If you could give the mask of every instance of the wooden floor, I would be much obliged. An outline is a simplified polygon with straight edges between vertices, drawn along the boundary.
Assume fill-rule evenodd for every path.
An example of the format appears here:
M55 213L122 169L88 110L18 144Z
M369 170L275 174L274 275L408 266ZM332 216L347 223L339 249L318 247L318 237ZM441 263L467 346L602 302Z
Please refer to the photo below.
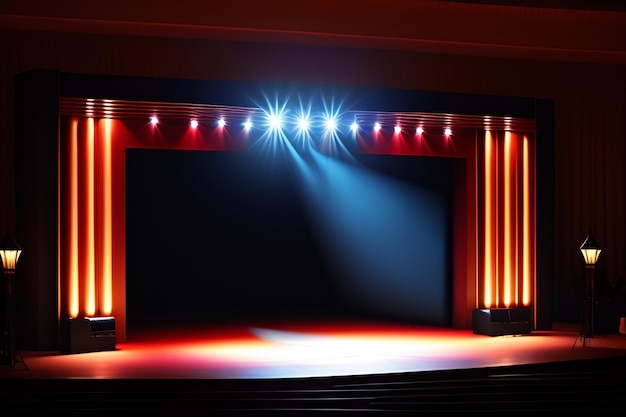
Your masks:
M626 411L626 336L616 333L581 339L576 325L558 325L549 331L536 331L524 335L495 337L473 334L472 330L456 330L380 322L304 322L296 324L280 324L212 326L129 335L129 340L116 346L115 350L73 354L21 350L17 363L0 373L0 408L9 416L40 412L53 412L65 415L111 415L115 413L151 415L268 415L412 415L458 415L498 413L525 415L533 412L586 413L597 415Z

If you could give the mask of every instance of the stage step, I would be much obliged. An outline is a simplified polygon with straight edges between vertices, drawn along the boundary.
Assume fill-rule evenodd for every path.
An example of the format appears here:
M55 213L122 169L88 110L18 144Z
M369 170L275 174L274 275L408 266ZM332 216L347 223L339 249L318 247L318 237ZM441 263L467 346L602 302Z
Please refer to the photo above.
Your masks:
M415 413L469 413L502 412L526 415L533 411L586 412L606 413L626 410L626 373L626 358L604 358L540 364L459 370L374 375L281 379L155 379L151 380L131 379L15 379L4 385L0 395L3 409L21 413L54 412L70 415L80 412L89 415L112 415L118 413L165 414L177 416L201 413L208 415L308 415L312 414L339 415L381 414L408 415Z

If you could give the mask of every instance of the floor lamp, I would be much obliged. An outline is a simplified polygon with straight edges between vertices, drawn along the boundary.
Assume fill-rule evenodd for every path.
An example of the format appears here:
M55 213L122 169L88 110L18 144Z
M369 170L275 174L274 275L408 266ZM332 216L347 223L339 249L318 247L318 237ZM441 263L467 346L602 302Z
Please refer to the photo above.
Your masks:
M593 338L594 334L594 324L595 284L595 268L601 249L594 238L590 232L580 248L585 264L586 275L585 288L585 299L583 304L582 317L582 323L580 333L577 337L572 348L573 349L578 339L581 338L583 347L586 346L587 338Z
M5 298L5 317L3 353L3 359L5 367L12 370L16 364L21 363L26 366L22 360L18 358L15 343L15 271L17 263L22 252L21 247L12 239L7 235L0 246L0 255L2 260L4 280Z

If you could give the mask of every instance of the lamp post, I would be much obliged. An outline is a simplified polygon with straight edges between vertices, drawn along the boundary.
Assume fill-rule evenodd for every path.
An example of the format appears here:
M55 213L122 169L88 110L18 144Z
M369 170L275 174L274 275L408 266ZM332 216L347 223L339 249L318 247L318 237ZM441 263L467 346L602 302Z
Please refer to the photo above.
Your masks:
M595 292L594 284L595 280L595 267L602 250L591 233L589 234L580 247L581 253L585 262L586 270L586 283L585 298L583 306L582 325L581 334L584 347L587 338L593 338L594 334L594 314Z
M0 246L0 255L2 259L5 295L5 324L4 329L5 333L3 349L3 360L6 367L12 370L16 364L22 362L17 358L15 344L15 272L16 266L22 252L21 247L12 239L7 235L2 242Z

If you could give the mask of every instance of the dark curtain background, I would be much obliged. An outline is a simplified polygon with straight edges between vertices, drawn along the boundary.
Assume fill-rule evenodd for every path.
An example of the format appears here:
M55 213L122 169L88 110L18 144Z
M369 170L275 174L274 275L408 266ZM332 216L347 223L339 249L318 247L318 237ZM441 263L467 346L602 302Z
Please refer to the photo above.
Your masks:
M354 173L344 178L339 168L328 179L320 178L318 182L335 181L348 191L339 190L339 206L332 192L317 202L298 177L297 167L281 154L260 162L253 151L228 152L127 149L126 210L126 295L129 332L151 326L238 321L356 318L376 317L447 326L451 325L452 240L452 204L456 180L455 159L380 155L354 155ZM376 234L368 256L363 256L360 232ZM337 227L331 227L315 215L325 211L322 217L334 219ZM380 181L399 189L395 192L382 188ZM350 223L346 231L336 230Z

